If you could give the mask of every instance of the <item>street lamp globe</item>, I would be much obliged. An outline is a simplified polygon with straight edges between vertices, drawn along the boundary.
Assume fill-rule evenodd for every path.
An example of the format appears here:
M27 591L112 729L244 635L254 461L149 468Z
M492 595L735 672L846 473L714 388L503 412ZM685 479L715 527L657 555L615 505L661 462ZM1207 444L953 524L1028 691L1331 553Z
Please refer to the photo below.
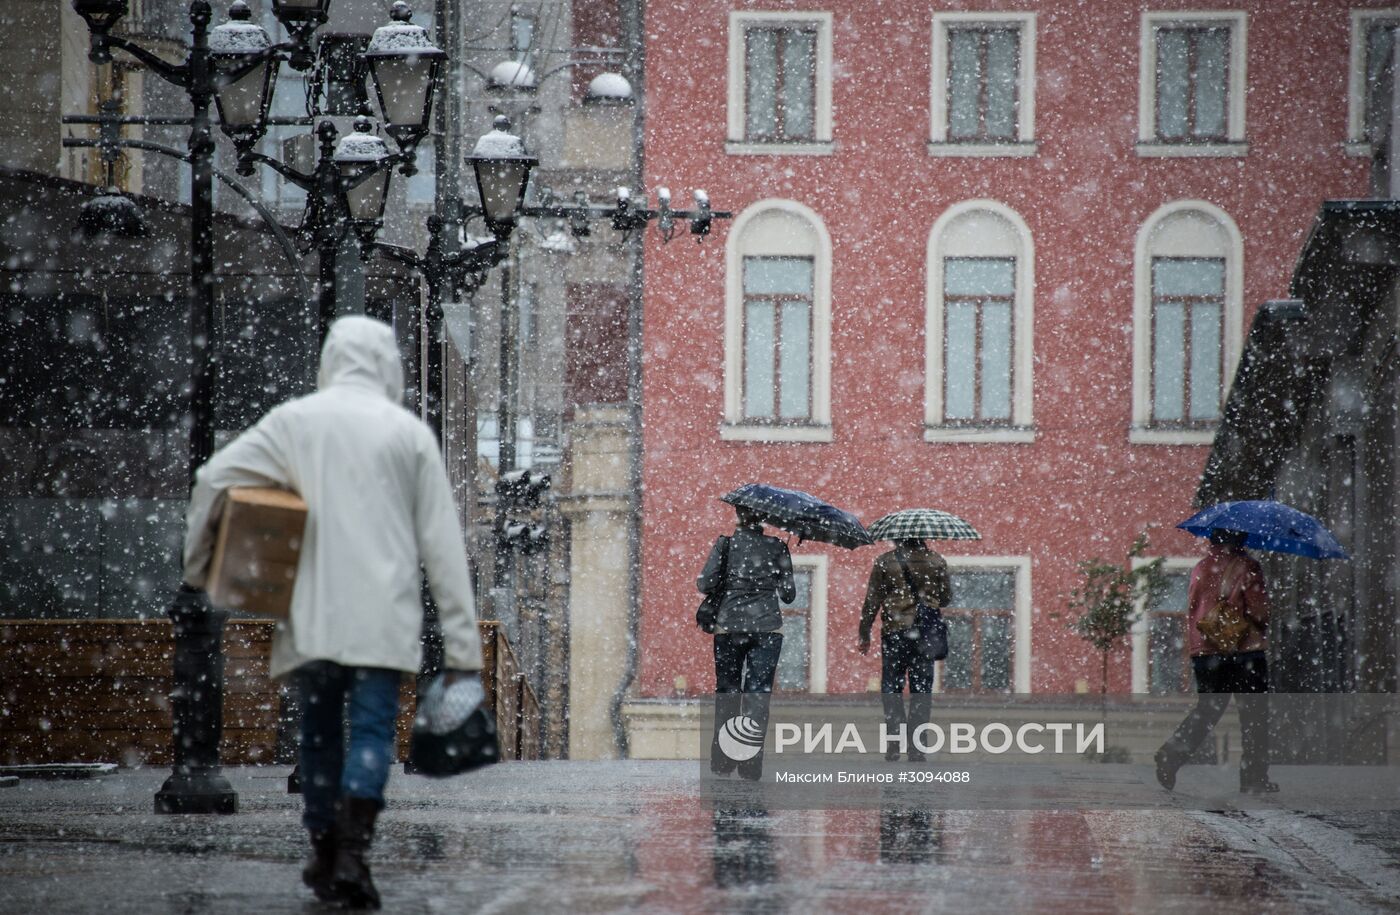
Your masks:
M105 242L114 238L130 239L147 237L150 233L138 205L129 197L123 194L116 187L108 187L100 190L80 207L76 234L85 241Z
M232 139L241 154L254 145L266 129L267 116L274 89L277 69L270 38L262 26L251 21L251 12L244 0L236 0L229 8L229 20L210 31L209 50L215 73L215 99L222 131Z
M376 29L364 55L370 69L386 130L407 157L405 165L411 163L413 150L428 132L438 71L446 55L431 42L425 29L411 22L412 9L400 0L392 5L391 24Z
M538 163L538 159L528 154L521 138L509 132L510 122L506 116L496 116L493 129L479 138L472 152L466 158L473 168L484 218L493 235L499 239L508 238L512 231L529 180L530 172Z
M488 90L500 92L512 90L529 94L538 90L538 78L533 68L523 59L510 59L497 64L489 73L486 86Z
M341 188L347 212L362 242L368 245L381 223L386 201L391 170L388 166L394 157L383 140L373 133L373 124L368 118L362 117L355 120L354 131L339 140L332 158L339 171Z

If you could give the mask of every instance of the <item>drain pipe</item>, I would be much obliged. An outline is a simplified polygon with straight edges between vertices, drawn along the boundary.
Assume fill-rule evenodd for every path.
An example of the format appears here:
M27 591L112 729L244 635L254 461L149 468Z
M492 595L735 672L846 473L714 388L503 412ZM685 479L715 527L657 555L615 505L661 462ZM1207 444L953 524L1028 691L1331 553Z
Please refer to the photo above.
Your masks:
M630 747L622 707L636 676L639 650L641 595L642 424L644 420L642 398L642 325L644 232L637 232L629 240L627 371L627 396L631 423L628 468L629 479L628 560L629 593L625 672L612 699L610 710L615 746L620 758L630 757ZM620 5L622 40L625 48L624 75L632 87L633 99L632 139L633 155L633 185L641 189L645 177L644 140L645 109L644 72L644 0L622 0Z

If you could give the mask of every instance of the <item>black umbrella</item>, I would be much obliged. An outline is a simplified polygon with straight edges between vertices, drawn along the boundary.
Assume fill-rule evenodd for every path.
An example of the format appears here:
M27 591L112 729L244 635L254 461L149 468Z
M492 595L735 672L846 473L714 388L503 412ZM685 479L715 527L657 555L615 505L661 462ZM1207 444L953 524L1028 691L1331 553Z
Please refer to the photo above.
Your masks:
M753 511L767 524L795 534L799 539L828 543L850 549L875 543L869 533L855 516L807 493L763 484L752 483L744 485L722 497L726 503Z

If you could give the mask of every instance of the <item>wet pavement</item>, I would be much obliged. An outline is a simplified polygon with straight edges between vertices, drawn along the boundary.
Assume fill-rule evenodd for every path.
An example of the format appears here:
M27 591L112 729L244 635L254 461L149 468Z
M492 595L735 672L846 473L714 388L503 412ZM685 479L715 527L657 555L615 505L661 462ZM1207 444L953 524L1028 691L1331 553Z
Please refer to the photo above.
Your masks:
M1076 811L769 810L739 787L716 802L701 796L696 762L517 762L442 783L395 773L373 860L386 911L416 913L503 912L860 912L1327 912L1400 911L1400 815L1392 813L1305 816L1282 809L1207 813L1174 810ZM150 803L165 771L126 771L93 781L25 782L0 793L0 913L303 913L324 911L298 883L304 840L298 821L299 798L284 794L286 767L229 769L242 806L236 816L156 816Z

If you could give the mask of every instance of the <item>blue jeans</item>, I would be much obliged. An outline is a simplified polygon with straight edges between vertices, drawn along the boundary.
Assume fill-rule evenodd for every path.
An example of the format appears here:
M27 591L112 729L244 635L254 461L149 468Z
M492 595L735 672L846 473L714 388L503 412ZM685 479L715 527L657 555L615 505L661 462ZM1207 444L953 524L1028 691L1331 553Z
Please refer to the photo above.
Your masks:
M315 661L298 668L294 674L302 705L302 736L300 758L304 806L303 825L314 833L328 830L335 824L335 803L341 796L374 799L382 808L384 791L393 757L401 671L387 669L348 667L327 661ZM348 707L349 742L344 734Z

